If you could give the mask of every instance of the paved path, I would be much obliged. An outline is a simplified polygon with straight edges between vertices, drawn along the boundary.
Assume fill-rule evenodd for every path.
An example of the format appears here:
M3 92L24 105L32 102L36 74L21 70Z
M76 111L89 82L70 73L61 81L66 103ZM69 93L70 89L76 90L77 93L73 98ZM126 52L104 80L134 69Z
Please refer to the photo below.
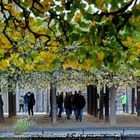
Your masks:
M60 119L58 119L58 121L56 125L53 125L49 117L49 116L43 114L40 115L36 114L36 115L30 118L31 119L36 122L37 125L24 134L29 135L40 135L59 136L64 136L68 135L72 136L81 135L140 135L140 117L138 117L135 115L125 114L121 114L117 115L117 125L114 127L112 127L108 124L110 123L106 123L102 120L97 120L99 119L92 117L94 116L87 115L85 114L82 122L77 122L74 117L73 115L71 119L72 120L67 120L65 115ZM5 123L0 125L0 135L7 135L12 134L14 133L13 126L14 122L20 117L26 117L29 115L23 114L22 115L18 115L17 118L5 118Z

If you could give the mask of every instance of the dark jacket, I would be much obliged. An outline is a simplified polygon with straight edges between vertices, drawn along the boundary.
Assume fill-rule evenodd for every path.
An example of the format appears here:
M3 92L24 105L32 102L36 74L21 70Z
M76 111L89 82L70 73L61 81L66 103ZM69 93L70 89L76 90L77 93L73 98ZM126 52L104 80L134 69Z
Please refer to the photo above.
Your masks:
M58 108L61 108L63 105L63 95L60 94L57 98L57 102Z
M35 105L35 98L33 93L27 93L28 101L28 105Z
M69 95L65 97L64 104L65 108L72 109L72 96L69 96Z
M84 108L86 101L85 103L85 99L83 95L77 95L74 100L74 102L75 108L79 108L80 109Z

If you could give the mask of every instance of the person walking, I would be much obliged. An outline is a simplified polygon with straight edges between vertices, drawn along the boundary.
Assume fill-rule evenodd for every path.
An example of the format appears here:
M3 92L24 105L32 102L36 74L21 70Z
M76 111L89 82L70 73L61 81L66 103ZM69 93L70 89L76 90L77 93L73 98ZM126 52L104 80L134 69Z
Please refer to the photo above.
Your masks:
M70 92L66 94L64 102L65 112L66 110L67 119L70 119L70 117L72 113L72 97L71 92Z
M61 92L59 96L58 94L57 100L58 112L58 117L61 118L62 117L63 107L63 92Z
M123 109L123 113L126 112L126 96L123 92L123 95L121 97L121 102Z
M32 114L32 117L34 112L33 111L33 107L35 104L35 100L34 93L33 92L29 92L27 93L28 101L28 113L29 115Z
M24 111L24 97L22 95L19 100L19 112L21 112L21 109L23 113Z
M78 94L78 92L76 90L72 96L72 110L74 111L74 115L76 115L75 110L75 99Z
M81 95L81 91L78 91L78 93L74 100L75 109L76 117L76 121L80 120L79 121L81 122L82 121L83 113L83 109L85 106L85 99L83 95Z
M28 111L28 95L27 94L29 93L25 94L23 98L24 98L24 112L27 113Z

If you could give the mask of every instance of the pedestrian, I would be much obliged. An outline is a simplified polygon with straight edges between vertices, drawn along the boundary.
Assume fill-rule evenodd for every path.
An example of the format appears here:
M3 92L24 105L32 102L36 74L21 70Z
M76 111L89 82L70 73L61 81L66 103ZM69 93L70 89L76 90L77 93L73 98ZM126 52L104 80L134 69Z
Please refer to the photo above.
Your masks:
M24 112L27 113L28 111L28 94L27 96L28 93L24 95Z
M57 100L58 112L58 117L61 118L62 117L63 107L63 92L61 92L59 96L58 94Z
M72 97L71 92L70 92L66 94L64 101L64 105L67 117L67 119L70 119L70 117L72 113Z
M85 106L85 99L83 95L82 96L81 91L78 91L78 95L75 97L74 102L75 106L76 120L77 122L79 120L81 123L83 115L83 110Z
M24 111L24 97L22 96L20 96L19 103L19 112L21 112L21 109L23 113Z
M121 102L123 109L123 113L126 112L126 96L123 92L123 95L121 97Z
M72 108L74 112L74 114L76 114L75 111L75 99L78 94L78 93L79 92L75 91L72 97Z
M33 107L35 104L35 100L34 93L33 92L29 92L27 93L28 101L28 113L29 115L32 114L32 117L34 112L33 111Z

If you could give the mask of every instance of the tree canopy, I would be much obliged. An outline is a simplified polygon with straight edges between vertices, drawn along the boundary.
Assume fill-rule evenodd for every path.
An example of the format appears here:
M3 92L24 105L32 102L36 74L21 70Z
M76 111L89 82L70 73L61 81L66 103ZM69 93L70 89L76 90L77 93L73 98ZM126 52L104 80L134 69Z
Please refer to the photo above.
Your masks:
M134 71L136 76L140 75L140 25L140 1L136 0L120 0L116 1L110 0L94 0L96 1L88 0L43 0L1 0L0 13L0 67L1 73L6 72L10 74L32 72L41 72L66 71L72 70L95 74L97 71L103 71L107 69L111 72L121 72L120 67L125 67L129 73L129 71Z

